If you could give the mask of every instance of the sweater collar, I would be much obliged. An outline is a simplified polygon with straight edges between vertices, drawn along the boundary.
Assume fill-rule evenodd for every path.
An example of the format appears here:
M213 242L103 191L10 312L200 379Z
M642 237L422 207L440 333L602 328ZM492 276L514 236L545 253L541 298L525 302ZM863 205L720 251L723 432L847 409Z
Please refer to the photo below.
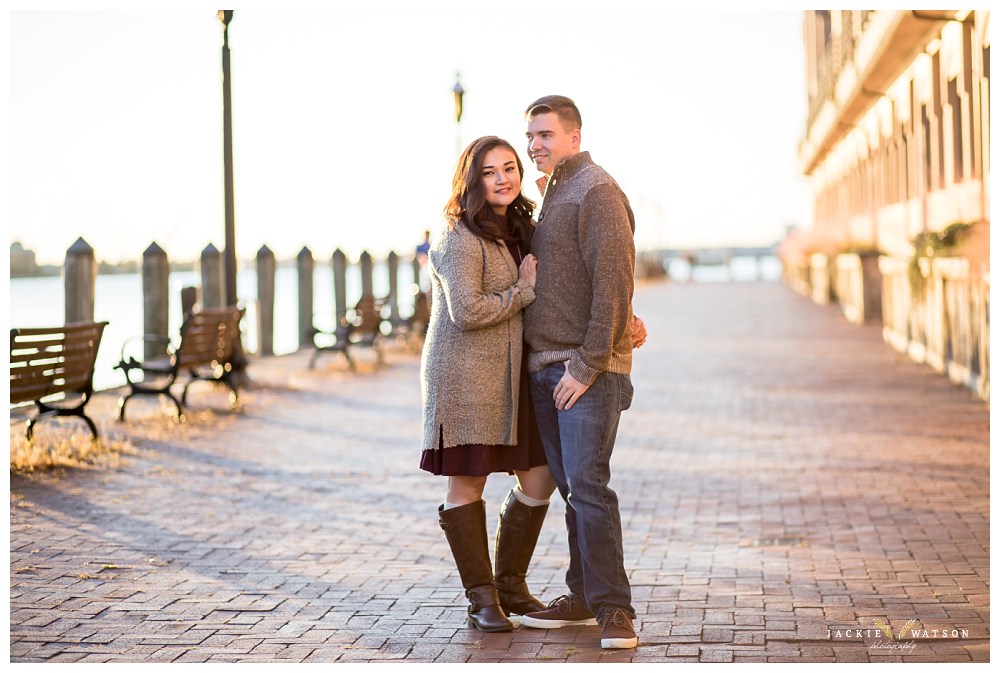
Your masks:
M553 184L558 181L563 179L567 179L575 175L585 168L593 163L588 151L582 151L565 159L554 168L551 178Z

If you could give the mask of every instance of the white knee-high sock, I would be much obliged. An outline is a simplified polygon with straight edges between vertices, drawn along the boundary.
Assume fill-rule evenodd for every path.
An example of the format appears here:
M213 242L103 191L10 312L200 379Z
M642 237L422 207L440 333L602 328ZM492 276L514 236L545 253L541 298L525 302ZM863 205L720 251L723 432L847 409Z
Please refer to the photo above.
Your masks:
M530 507L536 507L549 504L550 500L548 499L543 500L531 498L532 497L526 495L518 486L513 489L514 498L521 503Z
M462 507L469 504L473 504L475 503L456 504L447 502L443 502L443 510L446 510L454 508Z

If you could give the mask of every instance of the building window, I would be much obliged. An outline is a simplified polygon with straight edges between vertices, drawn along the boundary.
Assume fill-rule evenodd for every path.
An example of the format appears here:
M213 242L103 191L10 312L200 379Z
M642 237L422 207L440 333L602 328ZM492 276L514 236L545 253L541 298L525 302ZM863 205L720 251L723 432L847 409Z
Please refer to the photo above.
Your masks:
M899 138L893 140L892 149L892 172L891 199L892 203L898 203L901 199L902 190L900 184L902 177L901 177L905 169L901 170L901 163L905 163L905 154L900 155L901 145Z
M964 181L964 167L963 162L964 158L963 143L964 145L963 119L964 113L961 99L958 93L956 77L948 81L947 87L948 93L948 102L952 112L952 137L954 168L954 183Z
M855 168L856 192L856 206L855 213L862 213L865 209L865 196L864 173L864 169L863 160L860 160Z
M973 53L974 19L971 15L963 24L963 91L969 104L963 110L968 130L968 147L971 170L971 177L976 177L977 173L976 164L976 144L979 131L976 127L973 111L974 102Z
M889 179L888 199L890 203L896 203L900 201L901 196L900 181L902 173L900 163L905 161L905 154L900 155L901 145L900 141L903 131L902 125L898 120L896 101L892 101L892 133L888 141Z
M825 50L830 41L831 33L831 10L816 10L818 44Z
M841 68L849 61L853 61L854 48L855 44L855 35L854 31L852 11L846 10L841 12L840 52L841 60Z
M921 114L924 140L922 150L925 175L925 188L929 191L933 190L933 166L931 153L932 141L932 137L930 120L927 113L927 104L921 105Z
M901 163L902 171L901 182L902 200L906 201L910 200L912 187L911 183L910 166L910 150L908 138L908 134L904 134L901 140L902 152L902 159Z
M863 160L862 167L862 202L865 212L870 211L874 206L873 184L874 178L874 173L872 169L872 161L870 155Z
M982 64L983 74L982 76L985 82L980 84L979 88L980 94L980 121L981 125L980 134L980 138L984 139L988 137L988 131L990 123L989 115L984 115L983 110L989 111L989 97L990 87L989 83L990 73L990 48L987 44L982 50L983 54ZM983 175L987 174L990 169L990 154L988 146L983 146L980 155L982 157L983 169Z
M887 205L891 202L890 194L891 176L891 167L890 148L883 143L883 148L878 157L879 167L879 182L878 187L879 207Z
M921 159L918 153L920 145L918 135L920 131L918 126L920 115L915 81L911 79L909 85L909 100L910 116L904 132L904 145L906 149L906 196L907 200L918 195L919 191L917 181L919 174L919 163Z
M933 131L936 137L937 159L937 177L936 184L938 188L944 188L946 184L945 180L944 159L945 155L944 136L942 128L943 108L941 80L941 59L940 50L932 56L932 86L935 123Z

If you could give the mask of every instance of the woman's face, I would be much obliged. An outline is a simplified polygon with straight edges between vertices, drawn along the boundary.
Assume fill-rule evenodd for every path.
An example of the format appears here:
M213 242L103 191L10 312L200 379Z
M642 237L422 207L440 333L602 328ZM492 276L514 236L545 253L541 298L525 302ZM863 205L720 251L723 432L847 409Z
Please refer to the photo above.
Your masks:
M520 193L521 183L516 157L513 151L504 147L495 147L486 153L480 175L488 204L496 214L502 215L506 214L507 206L515 200Z

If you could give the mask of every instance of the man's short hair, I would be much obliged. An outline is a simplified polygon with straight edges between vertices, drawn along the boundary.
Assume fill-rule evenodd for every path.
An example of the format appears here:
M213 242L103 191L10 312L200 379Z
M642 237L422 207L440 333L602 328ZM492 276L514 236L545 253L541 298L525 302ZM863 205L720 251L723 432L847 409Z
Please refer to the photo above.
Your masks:
M566 131L582 128L582 120L580 112L573 100L565 96L555 95L550 95L539 98L529 105L525 112L525 117L528 121L539 114L555 113Z

